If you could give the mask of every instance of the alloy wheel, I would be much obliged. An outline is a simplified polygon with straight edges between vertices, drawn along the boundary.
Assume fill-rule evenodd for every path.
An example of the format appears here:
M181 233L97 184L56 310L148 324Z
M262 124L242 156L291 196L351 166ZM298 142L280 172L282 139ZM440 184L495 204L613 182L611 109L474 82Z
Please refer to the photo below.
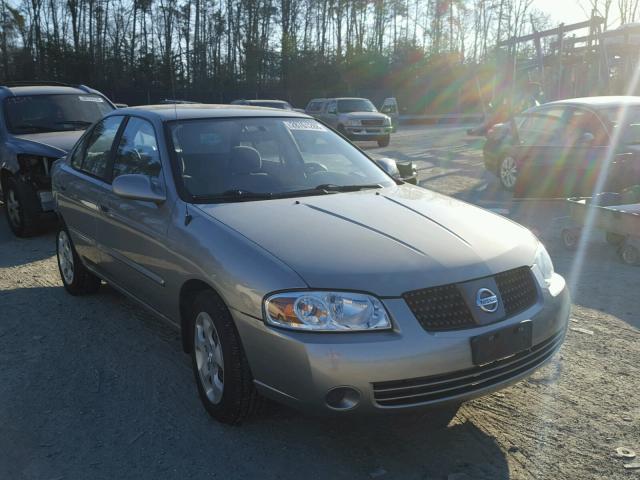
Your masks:
M58 256L57 254L60 269L65 283L69 285L73 283L74 277L74 262L71 244L68 235L63 229L58 235L57 247L58 251Z
M8 216L9 220L13 226L19 228L21 225L21 209L20 204L17 198L14 189L10 188L7 193L6 204Z
M219 336L213 321L207 312L200 312L195 319L194 340L195 356L199 379L205 393L209 401L213 404L217 404L221 401L224 388L224 362L222 348Z
M515 160L512 156L508 156L503 159L500 168L500 176L501 182L504 187L509 190L513 189L516 183L518 171L517 170L517 165Z

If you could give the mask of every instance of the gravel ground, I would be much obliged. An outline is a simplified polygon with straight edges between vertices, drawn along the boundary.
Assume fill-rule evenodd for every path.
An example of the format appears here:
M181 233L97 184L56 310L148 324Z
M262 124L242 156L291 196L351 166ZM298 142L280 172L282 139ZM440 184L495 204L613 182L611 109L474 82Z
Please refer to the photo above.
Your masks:
M224 478L415 479L640 479L640 470L625 470L623 460L611 457L616 447L625 446L640 452L640 329L639 302L640 269L623 265L599 233L593 235L582 255L563 251L557 235L566 213L561 202L513 203L482 166L479 141L466 137L460 127L413 127L400 130L386 149L371 148L371 153L416 161L422 185L499 211L537 230L547 245L558 269L571 283L574 306L566 344L551 363L525 381L493 395L467 403L445 431L432 431L420 416L352 420L310 417L280 406L271 406L258 418L240 427L227 427L210 420L199 403L188 359L182 352L177 333L105 285L97 295L77 298L64 294L55 262L53 233L22 241L12 238L2 217L0 228L0 479Z

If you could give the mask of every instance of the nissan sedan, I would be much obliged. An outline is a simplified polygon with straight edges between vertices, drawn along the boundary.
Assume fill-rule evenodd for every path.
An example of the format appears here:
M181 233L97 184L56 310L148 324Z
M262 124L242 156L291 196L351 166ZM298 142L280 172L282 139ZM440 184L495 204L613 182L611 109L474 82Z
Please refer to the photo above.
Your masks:
M53 189L61 226L57 235L57 257L63 285L72 296L96 291L103 280L180 329L184 351L190 354L198 392L206 411L221 422L238 423L253 413L262 396L315 412L359 413L405 411L445 405L452 414L462 401L500 389L523 378L551 359L563 342L569 314L569 295L563 278L557 274L543 245L525 228L485 210L392 178L377 164L342 137L305 114L237 106L169 105L116 110L88 130L70 154L53 167Z

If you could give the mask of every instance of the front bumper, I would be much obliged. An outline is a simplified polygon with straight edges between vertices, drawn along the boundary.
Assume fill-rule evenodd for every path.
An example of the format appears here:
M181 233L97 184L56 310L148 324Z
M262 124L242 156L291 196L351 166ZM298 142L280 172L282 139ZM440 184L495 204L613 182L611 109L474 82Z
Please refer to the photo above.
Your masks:
M394 329L386 332L348 333L305 333L272 328L260 321L234 310L233 313L257 387L265 396L301 409L322 412L336 411L326 403L327 393L336 387L351 387L360 394L359 403L349 412L362 413L405 410L467 400L505 387L527 376L549 360L562 345L570 311L570 297L562 277L556 276L551 289L543 289L542 296L537 303L520 314L495 324L464 330L440 332L427 332L420 326L403 299L385 299L385 304L394 321ZM531 319L533 330L533 348L519 355L481 367L473 365L470 341L473 337L525 321Z
M376 140L380 138L391 134L393 129L391 126L370 127L360 126L355 127L345 127L346 135L349 139L354 140L360 140L365 141L372 140Z

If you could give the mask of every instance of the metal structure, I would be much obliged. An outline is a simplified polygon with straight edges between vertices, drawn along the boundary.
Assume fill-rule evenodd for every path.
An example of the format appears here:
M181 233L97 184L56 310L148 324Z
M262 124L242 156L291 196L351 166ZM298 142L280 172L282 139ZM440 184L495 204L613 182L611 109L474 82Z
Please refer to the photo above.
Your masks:
M498 43L497 61L498 65L497 72L502 72L504 82L516 90L527 82L538 82L543 88L546 100L552 100L595 95L636 94L638 89L630 89L628 84L637 66L640 55L640 24L626 24L615 30L603 31L604 19L594 14L589 20L569 25L561 24L557 27L543 31L535 31L530 34L505 40Z

